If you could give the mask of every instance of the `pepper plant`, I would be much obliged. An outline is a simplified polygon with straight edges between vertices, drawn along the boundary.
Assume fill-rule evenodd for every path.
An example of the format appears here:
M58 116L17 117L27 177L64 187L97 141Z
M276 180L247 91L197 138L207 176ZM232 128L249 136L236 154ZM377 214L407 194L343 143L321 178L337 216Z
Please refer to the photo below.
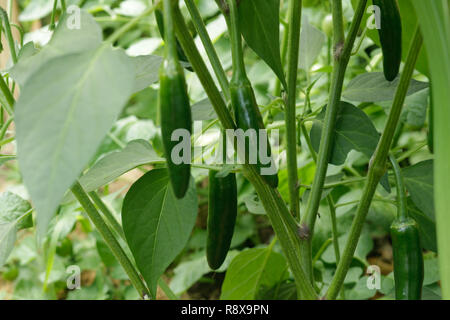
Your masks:
M81 269L91 240L105 275L96 272L95 297L107 298L178 299L206 282L220 291L220 299L422 299L450 298L450 261L448 204L449 158L445 141L450 75L450 4L445 0L331 0L323 1L281 0L200 0L52 1L37 10L37 1L18 5L20 25L12 22L12 0L6 10L0 9L1 32L10 58L0 77L0 166L10 182L0 197L0 271L3 279L14 282L13 298L26 298L27 273L20 271L30 265L40 276L31 285L44 288L37 297L93 297L74 294L63 270L75 270L73 281ZM38 254L26 261L22 247L28 240ZM45 26L31 33L33 20ZM115 279L125 280L117 290Z

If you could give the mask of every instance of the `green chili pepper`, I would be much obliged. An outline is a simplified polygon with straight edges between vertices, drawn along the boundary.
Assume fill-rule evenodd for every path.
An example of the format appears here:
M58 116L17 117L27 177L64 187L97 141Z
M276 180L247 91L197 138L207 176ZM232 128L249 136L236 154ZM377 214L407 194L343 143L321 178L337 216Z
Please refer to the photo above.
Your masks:
M390 159L395 175L397 188L398 208L398 216L391 226L390 230L392 242L394 263L395 294L396 300L420 300L421 298L424 274L424 265L422 251L417 223L408 215L407 209L406 194L399 165L394 157L391 154Z
M395 79L398 75L401 62L402 52L402 29L401 18L398 5L396 0L373 0L373 4L380 8L380 15L381 28L378 29L383 56L383 61L384 73L386 80L391 81Z
M278 177L276 173L272 174L264 174L261 169L270 167L271 163L263 164L260 152L261 148L266 146L267 156L271 158L270 144L267 138L264 146L260 145L260 130L265 130L262 116L258 107L253 89L247 76L243 59L243 55L241 35L237 19L236 4L234 0L228 0L228 4L230 9L230 18L229 22L231 34L232 55L233 65L233 75L230 84L230 89L231 103L233 108L237 127L245 132L251 133L251 129L255 134L252 139L246 135L245 151L246 149L245 160L247 164L252 157L256 158L256 165L267 184L274 188L278 187ZM251 155L251 148L256 143L256 155Z
M162 139L171 182L175 196L178 198L183 198L189 186L190 174L190 163L173 161L172 153L173 149L179 142L177 141L172 141L172 136L176 130L183 129L191 135L192 129L192 121L190 105L183 70L179 62L177 53L172 16L172 0L164 0L163 5L164 13L165 37L165 58L161 67L160 72L159 109L160 110ZM180 137L176 136L174 139Z
M234 173L230 173L224 177L217 177L218 172L211 170L209 174L209 202L207 228L207 260L210 267L214 270L220 268L226 257L230 247L234 231L237 213L237 191L236 178Z

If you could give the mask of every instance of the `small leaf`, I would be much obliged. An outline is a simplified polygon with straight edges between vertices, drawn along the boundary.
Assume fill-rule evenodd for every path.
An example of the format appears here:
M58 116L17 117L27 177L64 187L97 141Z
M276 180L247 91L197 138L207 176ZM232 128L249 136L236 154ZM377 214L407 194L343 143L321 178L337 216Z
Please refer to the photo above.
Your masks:
M270 248L253 248L242 252L237 256L233 260L228 268L222 288L221 300L251 300L256 298L263 289L267 290L283 280L287 277L287 264L284 257L280 254L272 251Z
M343 97L351 101L364 102L370 102L389 101L394 99L395 94L399 81L399 76L394 81L390 82L385 79L383 73L375 72L370 73L366 73L359 75L350 81L346 89L343 93ZM407 96L424 89L428 87L428 83L422 82L412 79L407 92Z
M285 88L287 86L281 61L279 34L279 22L280 0L242 0L238 6L240 27L244 38L249 47L253 49L259 57L265 61L278 77Z
M133 140L122 150L113 152L105 156L96 163L94 165L85 175L81 177L80 182L83 187L87 192L95 190L104 185L105 185L119 177L125 173L141 165L153 163L165 160L162 158L158 157L150 144L144 140Z
M193 121L199 120L200 121L204 121L217 119L218 117L209 99L205 97L205 99L199 101L193 104L191 108L192 112L192 117Z
M25 8L21 13L19 16L19 21L23 22L32 21L38 20L48 15L52 11L53 5L54 0L32 0Z
M231 262L239 253L236 249L228 253L226 258L220 269L213 271L208 265L205 252L201 252L201 256L192 260L181 262L174 270L174 276L171 280L170 284L170 288L178 295L183 293L193 285L204 275L211 272L219 273L221 272L225 272Z
M132 92L134 81L134 70L129 58L122 51L103 46L97 49L78 54L73 54L49 60L39 71L33 74L22 88L20 97L16 104L15 113L17 135L18 159L24 181L37 212L38 237L44 236L47 226L66 191L80 174L85 166L95 153L107 131L111 128Z
M334 133L334 144L329 162L335 165L339 165L344 163L348 154L351 150L355 150L361 152L369 158L371 157L375 150L379 139L379 134L368 116L361 110L346 102L341 102L339 108ZM315 120L310 133L313 147L317 152L319 148L322 129L326 110L324 108Z
M326 40L325 34L313 26L309 23L308 19L304 19L302 25L300 40L299 65L301 69L308 71L314 63L321 52L323 46Z
M30 203L19 196L8 191L0 194L0 224L9 222L13 222L19 218L25 213L31 209ZM18 229L23 229L27 228L32 227L33 224L31 214L28 218L23 220L17 225Z
M433 171L433 160L426 160L409 167L402 169L403 178L407 189L411 196L411 199L418 208L427 215L434 220L435 215L434 202Z
M437 252L436 224L434 220L418 209L416 205L412 202L411 197L408 197L408 212L411 217L415 220L418 225L420 235L420 239L422 247L427 250L434 251L432 252Z
M133 91L138 92L146 88L159 80L159 71L163 58L155 55L154 55L145 55L141 56L133 57L132 60L135 66L136 74L135 83Z
M124 199L122 211L122 223L127 242L135 259L137 266L148 285L152 296L156 296L157 282L160 276L186 245L195 223L197 212L197 196L193 179L186 195L182 200L176 198L169 183L169 177L166 169L156 169L150 171L134 183Z
M32 226L32 222L30 213L31 207L29 203L17 195L10 192L5 192L0 195L0 267L3 266L11 252L15 243L17 230ZM28 214L28 217L23 217Z

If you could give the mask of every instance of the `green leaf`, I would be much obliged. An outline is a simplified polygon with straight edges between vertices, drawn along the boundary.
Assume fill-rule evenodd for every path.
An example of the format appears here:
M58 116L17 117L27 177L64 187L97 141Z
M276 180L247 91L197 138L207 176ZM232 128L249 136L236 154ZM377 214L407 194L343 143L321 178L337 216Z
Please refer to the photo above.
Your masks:
M404 182L414 204L424 213L434 220L435 215L434 212L434 202L433 171L433 160L426 160L409 167L401 169L402 171Z
M231 262L240 252L236 250L234 250L229 252L224 262L221 267L217 270L211 270L208 265L206 257L206 253L202 251L200 256L192 260L181 262L174 270L174 276L171 280L170 287L175 294L179 295L183 293L199 280L202 276L211 272L225 272Z
M394 81L390 82L385 79L383 73L377 72L372 72L370 73L365 73L357 76L349 82L343 94L344 98L351 101L364 102L371 102L388 101L393 100L399 81L399 76ZM412 79L407 92L407 96L424 89L428 87L428 83L422 82Z
M186 196L182 199L177 199L174 195L170 184L167 169L155 169L147 173L132 185L124 200L122 211L122 223L127 242L134 256L137 266L148 285L152 296L156 295L157 282L160 276L186 245L195 223L197 212L197 196L193 178Z
M222 287L221 300L251 300L256 298L263 289L267 290L277 283L283 281L287 276L287 264L284 257L280 254L272 251L270 247L266 248L250 249L242 252L234 258L229 267Z
M299 65L299 68L308 71L314 63L321 52L323 46L326 40L325 34L316 28L311 25L306 17L303 21L302 26L300 40Z
M373 248L374 244L372 238L368 232L363 232L358 242L354 256L356 258L361 262L365 263L367 256ZM329 245L325 251L320 258L326 263L336 263L335 254L333 245ZM338 238L339 246L340 248L344 248L346 244L349 233L343 235Z
M155 55L144 55L142 56L133 57L132 60L135 66L136 73L135 86L133 90L134 92L138 92L146 88L159 80L159 71L163 58Z
M49 43L40 51L36 54L32 55L26 54L21 57L16 65L10 71L12 78L19 83L21 87L24 86L26 81L45 64L50 60L63 55L78 53L96 48L101 44L102 38L102 30L91 15L82 10L80 16L80 29L71 28L70 19L70 15L65 15L59 23Z
M238 6L240 27L244 38L249 47L260 57L264 60L275 73L282 83L286 88L286 82L283 69L281 62L279 34L279 24L280 0L267 0L263 1L257 0L242 0Z
M350 104L345 102L341 102L339 108L334 133L335 138L333 148L330 159L330 163L337 165L343 164L345 162L347 155L351 150L355 150L361 152L369 158L371 157L376 148L379 139L379 135L369 117L361 110ZM323 122L325 116L326 108L324 108L316 118L310 133L312 144L317 153L319 148Z
M29 211L31 207L30 203L22 198L16 194L7 191L0 195L0 224L4 223L13 222L19 218L25 213ZM19 230L22 229L29 228L33 226L32 218L30 214L26 219L23 219L17 226Z
M53 5L54 0L32 0L25 8L21 13L19 16L19 21L24 22L38 20L48 15L52 11Z
M412 201L410 197L408 197L408 212L411 217L415 220L418 225L420 236L420 241L423 248L430 251L437 252L436 226L435 221L428 216L417 208Z
M133 140L122 150L113 152L103 157L90 169L81 177L80 182L83 187L87 192L95 190L104 185L105 185L119 177L125 173L141 165L164 161L164 159L157 156L151 145L146 140Z
M17 230L29 227L32 225L31 215L28 214L31 209L30 204L19 196L10 192L5 192L0 195L0 267L4 265L14 246ZM24 218L27 214L29 217Z
M199 120L204 121L217 119L218 117L209 99L205 97L205 99L199 101L193 104L191 108L193 121Z
M98 49L56 58L49 61L37 72L32 75L21 90L21 95L16 105L15 114L19 165L27 188L37 212L38 236L43 236L48 224L63 196L80 174L85 166L95 153L106 133L113 125L132 92L134 81L134 69L129 57L121 50L115 50L103 45Z

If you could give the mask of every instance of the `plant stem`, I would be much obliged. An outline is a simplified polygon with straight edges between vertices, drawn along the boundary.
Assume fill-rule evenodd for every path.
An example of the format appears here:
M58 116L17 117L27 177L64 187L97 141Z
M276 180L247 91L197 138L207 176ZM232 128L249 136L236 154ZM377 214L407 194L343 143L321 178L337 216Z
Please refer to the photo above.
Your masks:
M308 299L316 299L317 296L311 284L306 280L306 276L301 266L298 258L300 253L300 245L297 231L297 225L294 219L290 214L279 193L268 186L256 170L252 165L245 165L244 170L249 180L254 186L261 200L285 254L294 276L298 292ZM230 113L227 108L224 101L195 45L195 43L178 8L175 8L174 15L174 20L178 39L212 104L224 129L235 129L235 125Z
M98 195L96 191L92 191L88 193L90 197L94 203L99 209L103 214L106 219L109 223L112 228L121 238L125 240L126 239L123 231L122 227L114 216L113 214L107 206Z
M336 262L338 265L340 258L340 251L338 238L339 236L337 228L336 207L333 199L331 195L332 194L328 194L326 198L328 203L332 228L332 238L335 255ZM311 140L307 132L305 125L302 122L301 127L303 133L312 157L315 163L317 161L317 156L312 146ZM341 290L341 296L344 301L345 295L344 290ZM317 259L313 259L312 264L314 267L315 260Z
M283 67L286 59L288 44L289 34L289 30L290 28L289 24L285 24L284 27L284 31L281 46L281 59ZM281 82L277 76L276 79L274 92L274 96L279 97L281 94ZM289 19L291 13L289 10L292 9L290 5L286 16L286 19Z
M127 32L136 25L145 17L149 15L155 11L158 7L160 5L160 1L157 1L155 4L148 8L138 16L134 18L117 30L112 34L105 40L105 44L112 44L116 41L124 34Z
M150 293L144 284L135 268L110 230L103 220L99 213L78 181L76 181L71 189L72 192L86 212L93 223L102 236L108 246L129 277L132 284L136 289L141 297L144 298L150 297Z
M167 284L161 277L158 282L158 284L161 289L166 295L170 300L179 300L179 298L171 289Z
M400 79L386 125L375 152L370 162L369 169L362 197L359 203L355 217L352 224L347 242L340 262L326 295L326 299L335 299L344 281L347 272L352 260L369 208L377 186L381 178L385 174L386 168L386 161L400 116L406 95L417 59L419 55L423 40L419 28L417 28L406 60L404 69Z
M212 42L209 36L206 28L199 11L195 4L193 0L185 0L186 7L187 7L191 16L192 21L196 29L205 49L214 71L226 100L226 101L230 101L229 83L225 72Z
M14 39L12 35L10 23L8 15L5 10L1 7L0 8L0 20L3 21L5 29L5 33L7 38L11 57L13 64L17 64L17 58Z
M290 208L292 215L298 219L300 218L299 191L297 165L296 111L297 81L299 52L301 19L302 9L302 0L290 0L288 12L289 12L288 23L289 27L288 46L288 55L287 59L288 63L287 79L288 85L288 93L285 114L287 149L287 165L288 175L289 197Z
M407 207L407 202L406 191L401 171L399 164L395 158L391 153L389 159L393 169L395 177L396 182L397 194L397 198L398 218L400 221L404 221L408 218Z
M312 281L312 269L311 240L314 228L315 221L327 172L329 157L333 143L335 123L340 102L344 79L351 53L366 6L367 0L360 0L359 2L346 40L344 40L344 36L342 10L342 0L333 0L333 29L334 35L333 39L334 49L334 65L330 93L319 148L317 166L311 193L308 200L306 212L301 221L301 227L309 232L302 240L302 265Z
M181 13L178 7L175 7L174 14L174 21L177 38L199 79L221 122L225 129L234 129L235 125L232 118L222 97L214 82L214 81L205 64L198 50L195 45L194 39L192 37Z
M231 40L232 46L232 61L233 69L232 82L239 83L241 78L247 78L243 56L242 42L242 38L239 24L238 19L237 6L234 0L227 0L228 6L230 11L229 18L229 32Z

